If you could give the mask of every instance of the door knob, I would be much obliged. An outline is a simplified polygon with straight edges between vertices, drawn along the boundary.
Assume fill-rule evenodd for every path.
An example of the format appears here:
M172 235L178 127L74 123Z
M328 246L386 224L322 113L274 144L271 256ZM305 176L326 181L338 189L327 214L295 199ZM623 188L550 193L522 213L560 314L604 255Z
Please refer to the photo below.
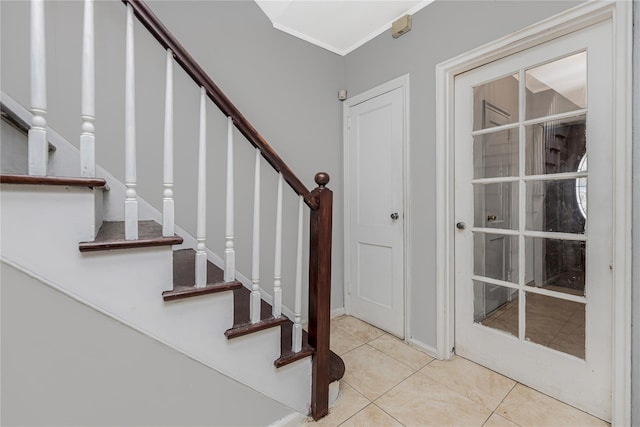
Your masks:
M488 215L487 217L487 221L496 221L497 217L496 215L492 214L493 215Z
M399 217L399 215L396 211L394 214L393 212L390 216L392 220L397 220Z
M463 222L458 222L456 225L456 227L457 229L462 230L466 229L466 224Z

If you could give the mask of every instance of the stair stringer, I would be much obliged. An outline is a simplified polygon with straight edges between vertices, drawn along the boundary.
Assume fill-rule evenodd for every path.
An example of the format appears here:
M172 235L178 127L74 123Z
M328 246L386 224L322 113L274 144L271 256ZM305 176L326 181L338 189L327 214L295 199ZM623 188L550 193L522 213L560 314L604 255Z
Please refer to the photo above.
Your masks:
M55 187L2 184L0 190L2 235L1 240L2 260L26 272L37 276L66 294L116 319L210 367L302 413L308 413L311 387L311 359L307 358L277 370L272 362L280 356L280 330L276 328L228 341L223 333L233 325L233 292L227 292L167 303L163 302L161 292L172 288L172 250L168 247L159 247L88 253L78 251L78 242L91 239L95 225L94 221L95 197L102 194L86 188Z

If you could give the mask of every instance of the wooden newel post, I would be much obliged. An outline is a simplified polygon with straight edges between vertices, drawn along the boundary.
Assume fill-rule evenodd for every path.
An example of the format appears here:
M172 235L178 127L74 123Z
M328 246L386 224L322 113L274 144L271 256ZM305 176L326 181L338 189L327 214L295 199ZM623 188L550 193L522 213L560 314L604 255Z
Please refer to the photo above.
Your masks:
M309 344L316 350L313 358L312 379L311 414L316 421L328 414L330 359L330 318L331 296L331 263L332 241L332 209L333 195L332 191L325 187L331 177L326 173L321 172L315 175L315 182L319 185L311 194L317 205L317 209L310 211L310 247L309 270Z

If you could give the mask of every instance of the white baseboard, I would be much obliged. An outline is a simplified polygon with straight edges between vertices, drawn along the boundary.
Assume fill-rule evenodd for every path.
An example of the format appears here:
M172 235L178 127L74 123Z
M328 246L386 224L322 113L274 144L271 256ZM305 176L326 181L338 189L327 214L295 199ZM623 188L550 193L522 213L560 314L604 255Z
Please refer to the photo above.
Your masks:
M408 338L406 341L409 345L425 353L434 358L438 359L437 351L435 347L430 346L424 343L413 338Z
M295 427L301 425L307 418L307 416L297 412L294 412L268 425L268 427Z
M345 315L345 308L343 307L341 308L333 309L331 312L331 319L344 315Z

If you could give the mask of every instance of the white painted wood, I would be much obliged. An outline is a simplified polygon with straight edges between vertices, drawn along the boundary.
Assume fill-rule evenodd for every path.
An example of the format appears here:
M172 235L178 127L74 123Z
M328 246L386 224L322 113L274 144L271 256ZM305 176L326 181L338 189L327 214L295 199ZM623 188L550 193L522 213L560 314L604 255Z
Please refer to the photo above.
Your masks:
M207 129L206 122L206 92L204 87L200 87L200 117L199 136L197 198L197 227L196 235L197 241L195 267L195 287L206 287L207 279L206 231L206 163L206 133Z
M229 116L227 119L227 165L226 188L226 216L225 239L225 254L224 277L224 282L231 282L236 280L235 269L234 227L234 158L233 151L234 147L233 132L233 119Z
M94 4L93 0L84 0L83 34L82 61L82 103L81 107L82 129L80 140L81 161L80 168L81 176L88 177L95 177L95 76L95 53L94 30Z
M255 152L254 192L253 232L252 249L252 286L250 298L250 319L251 323L256 323L260 321L261 298L259 282L260 252L260 186L261 182L260 169L260 159L261 155L260 150L256 147Z
M280 317L282 312L282 297L281 280L282 258L282 210L283 188L283 178L282 173L279 172L277 193L276 212L276 218L274 260L274 282L272 312L273 317Z
M31 111L33 115L31 122L31 127L28 133L28 170L30 175L46 176L48 171L48 149L46 113L47 107L46 84L46 48L44 0L31 0L31 29L30 55L31 61Z
M437 343L438 357L445 359L453 357L454 319L453 282L454 272L453 240L454 230L453 203L453 154L454 116L453 112L454 76L504 57L605 20L612 20L615 40L613 65L615 70L614 95L615 109L614 168L615 189L614 202L614 226L615 250L613 256L614 293L613 300L613 383L612 421L614 425L629 425L631 414L630 380L631 376L630 344L631 288L629 252L630 243L631 177L630 155L631 143L631 84L632 20L631 5L626 2L586 2L564 12L446 61L437 66L436 79L437 124L436 128L437 178L436 252L437 256Z
M404 161L407 134L405 85L408 75L366 93L349 99L345 104L345 222L348 226L345 234L345 244L348 248L346 261L348 312L402 338L405 334L405 259L405 239L404 220L406 205L404 199L405 184ZM397 219L390 218L393 213L399 214Z
M125 89L125 184L127 188L125 196L125 240L134 240L138 239L138 207L136 185L137 181L136 172L136 139L135 106L135 91L134 36L134 16L132 6L127 4L126 33Z
M588 231L580 240L586 237L586 356L585 361L524 339L528 321L526 299L529 289L525 275L525 236L527 210L535 209L526 203L525 170L525 155L524 100L520 98L520 106L518 195L510 206L519 210L519 225L511 224L509 228L518 230L519 240L517 259L519 275L510 280L517 288L520 299L518 338L476 323L474 319L474 304L479 297L473 286L475 258L485 249L474 245L473 232L469 228L455 232L455 353L470 359L604 419L611 419L611 346L602 344L610 339L611 329L612 275L610 269L613 248L611 212L613 188L612 175L612 145L598 142L612 139L611 113L613 100L609 88L612 82L611 68L605 65L612 63L611 44L611 21L573 33L472 70L455 79L455 221L473 224L474 210L480 208L474 199L471 183L474 166L471 132L473 120L473 87L520 70L520 94L524 95L524 69L584 50L588 51L587 90L589 95L586 131L589 162L588 180L589 192ZM496 199L488 202L500 218L504 218ZM558 295L562 299L580 302L581 299ZM491 233L501 233L496 229L491 229Z
M163 197L163 236L167 237L175 235L174 225L175 221L174 198L173 190L174 178L173 170L174 168L173 127L173 54L171 49L167 49L166 58L166 76L165 99L164 145L164 158L163 181L164 186Z
M292 333L292 351L296 353L300 351L302 347L302 327L301 323L302 303L302 267L303 223L304 212L303 209L304 201L303 196L299 196L298 211L297 243L296 254L296 275L295 282L294 323Z

